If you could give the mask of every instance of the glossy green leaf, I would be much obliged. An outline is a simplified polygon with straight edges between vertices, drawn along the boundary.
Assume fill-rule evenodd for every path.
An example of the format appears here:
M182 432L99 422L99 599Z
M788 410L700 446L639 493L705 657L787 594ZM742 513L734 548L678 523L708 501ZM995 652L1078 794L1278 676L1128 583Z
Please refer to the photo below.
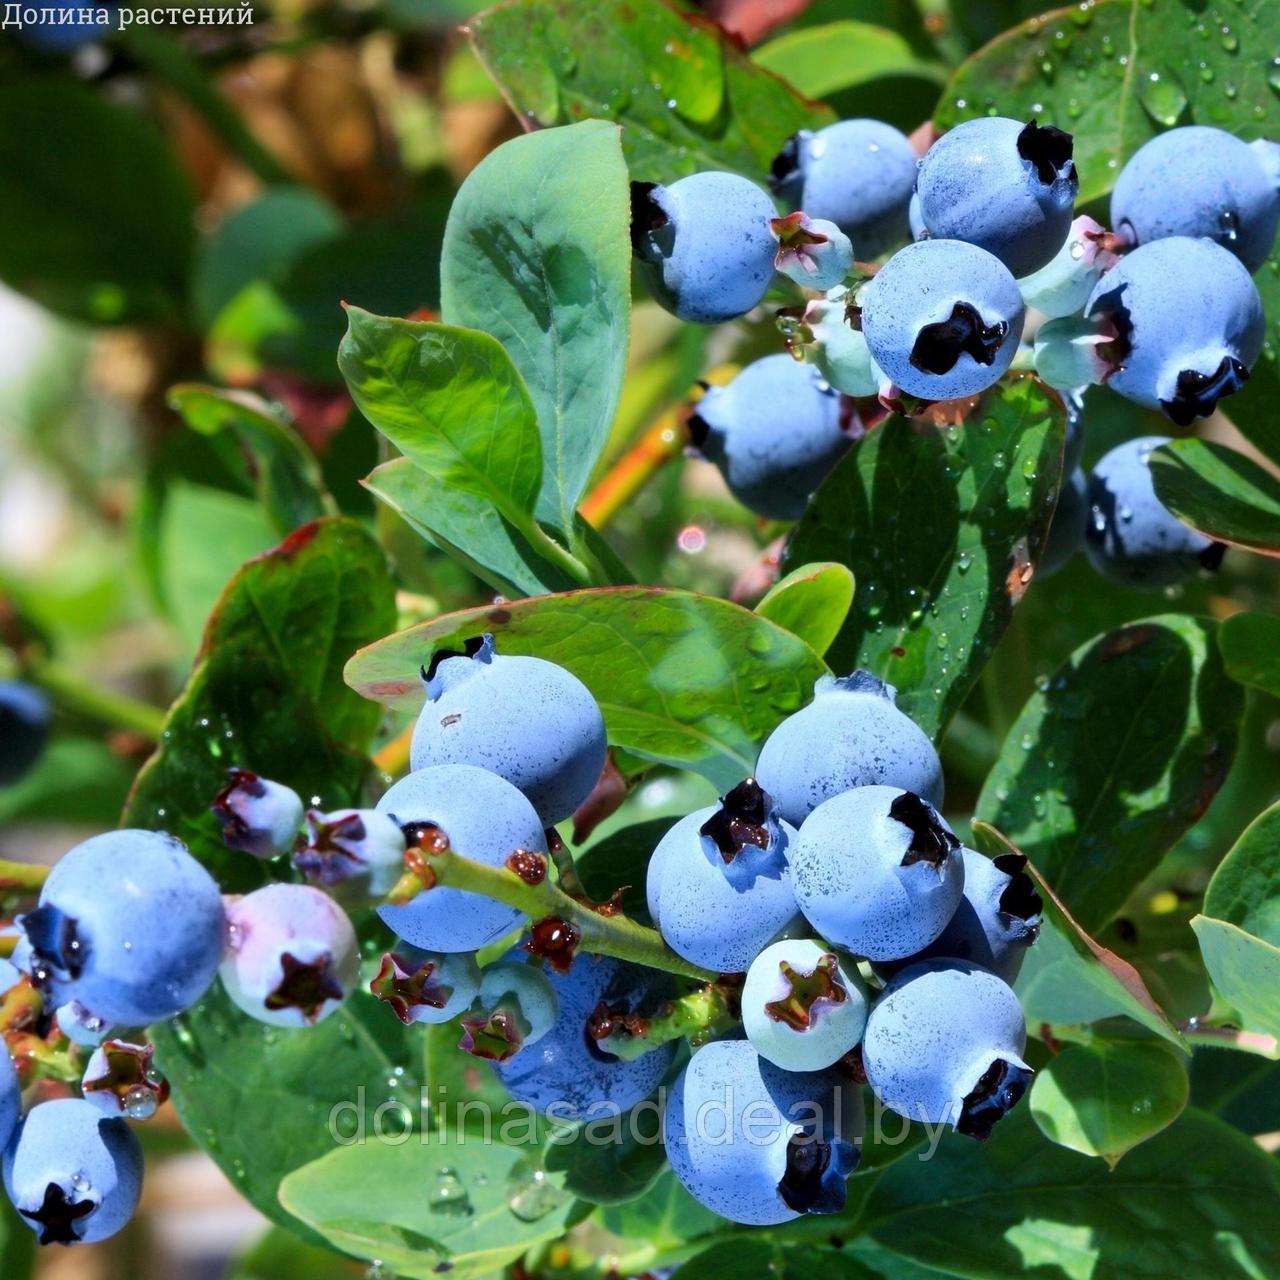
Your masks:
M233 764L293 785L304 797L316 796L324 809L355 802L370 767L364 753L378 721L378 709L356 697L342 684L341 668L348 655L395 625L394 592L382 551L363 527L348 519L328 519L303 527L273 550L247 563L229 582L209 620L200 657L183 692L169 713L162 745L140 773L124 816L125 825L167 830L185 841L230 892L253 887L265 878L262 862L224 848L209 806Z
M743 1276L771 1277L781 1280L812 1280L819 1276L833 1280L877 1280L877 1273L851 1255L830 1247L812 1244L792 1244L757 1238L744 1237L716 1243L681 1266L679 1272L682 1280L736 1280Z
M789 573L774 585L756 607L757 613L805 640L815 652L821 655L830 647L846 619L853 601L855 586L853 576L846 565L832 563L803 565Z
M1032 378L1016 378L993 389L963 427L936 428L897 417L888 420L858 443L821 487L787 543L784 571L815 561L836 561L851 567L858 584L858 601L831 647L827 658L838 672L867 667L899 689L899 705L931 735L938 736L975 682L1034 574L1057 491L1063 447L1063 415L1060 401Z
M586 683L602 707L612 744L644 757L694 769L726 788L752 772L757 747L778 722L810 697L814 681L827 669L805 643L772 623L728 602L683 591L640 587L586 590L462 611L398 632L356 653L346 668L347 682L364 695L411 711L422 704L419 667L436 647L457 648L467 638L492 631L499 652L534 655L560 663Z
M1051 1141L1085 1155L1102 1157L1113 1168L1128 1151L1171 1125L1187 1104L1189 1089L1185 1062L1165 1046L1153 1042L1097 1040L1092 1043L1068 1045L1037 1072L1027 1101L1038 1128Z
M1280 948L1230 923L1201 914L1191 921L1199 942L1203 959L1214 987L1221 998L1241 1015L1245 1030L1280 1038Z
M1082 928L1033 864L1026 864L1043 902L1042 922L1039 937L1027 954L1015 986L1030 1024L1085 1024L1117 1016L1127 1016L1181 1049L1186 1047L1182 1036L1149 991L1136 967L1095 940ZM976 819L971 829L976 848L992 857L1022 851L988 823Z
M888 76L911 75L937 81L945 79L945 71L939 63L923 60L903 36L890 29L851 19L792 30L757 48L753 54L754 62L781 77L802 94L815 99Z
M1043 1140L1023 1103L982 1146L958 1136L947 1136L924 1171L906 1162L886 1171L873 1190L865 1221L876 1240L916 1261L945 1270L960 1262L967 1280L1009 1280L1013 1277L1077 1280L1184 1280L1192 1276L1254 1280L1280 1273L1280 1242L1272 1226L1280 1209L1280 1194L1272 1159L1244 1135L1211 1118L1190 1110L1160 1135L1134 1149L1116 1169Z
M500 342L525 381L541 436L542 479L536 514L561 533L574 529L573 513L607 435L618 401L627 358L630 306L629 192L617 127L602 121L588 121L569 128L539 132L502 144L473 170L455 199L447 224L441 268L443 314L449 324L484 331Z
M192 429L210 437L229 431L239 442L246 456L246 464L263 508L279 535L285 536L299 526L336 512L333 503L326 493L319 465L296 431L262 399L250 393L223 390L194 384L181 384L170 389L168 401Z
M1156 450L1151 457L1151 470L1158 498L1180 519L1211 538L1263 554L1280 557L1280 480L1237 450L1195 438L1175 441Z
M1280 946L1280 804L1276 804L1259 815L1244 832L1216 870L1205 893L1204 910L1206 915L1234 924L1276 946Z
M1220 646L1227 672L1236 681L1262 690L1275 697L1280 697L1280 617L1254 613L1238 613L1226 619L1220 627Z
M788 137L801 128L820 127L835 118L824 108L804 100L780 79L758 66L710 21L662 0L513 0L485 11L469 24L474 49L511 104L532 128L590 117L613 119L624 125L623 146L630 171L639 180L666 182L703 169L729 170L763 182L772 161Z
M415 1136L400 1146L376 1142L339 1148L286 1176L280 1188L281 1204L339 1249L365 1259L375 1259L399 1275L425 1280L441 1274L441 1263L454 1280L491 1280L533 1244L559 1236L574 1202L558 1174L545 1173L540 1188L534 1183L528 1155L519 1149L479 1140L427 1142Z
M663 1172L642 1197L602 1208L597 1216L605 1229L620 1237L647 1241L659 1249L677 1247L685 1242L721 1229L725 1221L697 1202L669 1169Z
M656 1113L637 1122L645 1137L634 1136L628 1125L615 1126L611 1117L598 1121L594 1135L590 1124L582 1127L571 1137L548 1148L545 1158L547 1172L562 1175L565 1190L587 1202L602 1205L614 1205L646 1200L655 1180L668 1166L663 1146L656 1138L661 1120Z
M1216 641L1217 623L1172 613L1122 627L1083 645L1027 702L1010 731L978 801L977 814L1001 830L1034 861L1086 929L1105 923L1184 832L1200 819L1228 774L1234 757L1244 695L1225 675Z
M157 129L140 115L66 76L46 76L40 79L9 79L0 90L0 279L55 311L90 323L109 324L175 320L183 309L194 236L194 206L186 178ZM50 145L50 136L74 141L74 145Z

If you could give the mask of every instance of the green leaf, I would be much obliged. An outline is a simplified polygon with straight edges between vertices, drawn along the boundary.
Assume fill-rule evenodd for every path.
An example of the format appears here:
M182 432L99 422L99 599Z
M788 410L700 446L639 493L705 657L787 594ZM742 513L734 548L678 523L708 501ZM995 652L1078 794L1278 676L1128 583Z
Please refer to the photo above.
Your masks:
M5 1197L0 1206L0 1273L8 1280L27 1280L34 1272L36 1260L36 1235L19 1216Z
M833 667L842 672L862 666L898 688L900 707L936 738L963 701L994 648L1033 575L1051 515L1061 471L1064 431L1061 401L1032 378L1019 378L997 385L964 425L940 430L900 418L888 419L854 447L818 491L787 544L784 571L812 561L837 561L853 569L859 598L827 655Z
M1248 1138L1213 1118L1189 1110L1169 1129L1135 1149L1116 1169L1043 1140L1024 1106L1003 1122L984 1146L953 1135L944 1138L926 1172L902 1163L887 1170L875 1186L866 1213L872 1236L897 1252L944 1271L960 1262L968 1280L1008 1280L1016 1276L1064 1277L1068 1280L1176 1280L1204 1276L1249 1280L1280 1274L1280 1243L1273 1228L1280 1205L1274 1162Z
M618 401L627 359L630 305L629 191L617 128L598 120L517 138L498 147L471 172L454 202L446 228L441 271L443 314L449 324L485 331L505 347L527 386L541 435L542 482L536 514L561 534L573 530L575 508L606 439Z
M696 1202L669 1168L657 1178L644 1196L619 1204L613 1204L602 1208L597 1215L602 1226L617 1236L647 1241L660 1250L677 1247L685 1242L721 1229L725 1220Z
M1223 1000L1241 1014L1245 1030L1280 1038L1280 948L1228 922L1198 915L1191 923L1199 941L1203 959L1214 987Z
M565 1190L591 1204L612 1205L646 1199L655 1180L667 1166L665 1151L657 1136L661 1118L656 1114L650 1117L643 1141L627 1126L610 1119L597 1120L597 1135L592 1137L593 1124L583 1126L572 1136L549 1147L546 1153L546 1168L549 1173L563 1174Z
M729 170L764 182L772 161L788 137L801 128L819 128L835 119L827 109L806 101L780 79L758 66L713 22L660 0L516 0L490 8L469 24L474 50L516 111L534 128L589 116L615 120L624 125L623 145L629 170L638 179L665 183L704 169Z
M1276 946L1280 946L1280 846L1280 802L1257 817L1243 833L1215 871L1205 894L1204 911L1206 915L1234 924Z
M809 699L814 681L827 670L807 644L772 623L727 601L678 590L624 587L578 591L457 612L402 631L360 650L347 665L346 680L364 696L412 711L423 699L418 669L436 647L458 648L464 639L492 631L499 652L534 655L560 663L586 683L602 707L612 744L647 758L694 769L725 789L752 772L757 747L778 722Z
M844 20L787 32L754 50L753 61L790 83L798 92L814 99L885 77L911 75L941 83L946 74L942 65L922 59L904 38L893 30L854 20Z
M0 787L0 823L71 823L106 828L114 825L132 781L133 766L100 739L59 734L49 742L36 764L19 780Z
M169 405L181 414L190 428L210 437L230 431L243 447L261 504L279 535L284 536L303 524L335 513L334 503L326 494L319 464L293 428L280 418L265 401L250 393L223 390L194 384L181 384L170 389L168 395Z
M1256 613L1238 613L1226 619L1220 627L1220 646L1227 672L1235 681L1260 689L1274 697L1280 697L1280 618Z
M789 573L774 585L756 607L757 613L805 640L815 652L821 655L830 647L846 619L853 601L855 585L852 573L845 565L827 562L801 566Z
M1180 615L1163 615L1119 628L1084 645L1027 702L1011 729L978 800L977 814L1001 830L1032 859L1087 929L1105 923L1183 833L1199 820L1227 776L1234 758L1244 695L1225 675L1216 642L1217 623Z
M225 849L209 805L225 781L228 766L242 766L289 784L327 809L357 802L369 765L364 753L378 722L378 710L344 688L341 665L354 650L385 632L396 620L393 588L381 549L358 523L337 517L303 527L275 549L247 563L230 580L208 622L200 658L181 696L170 710L161 747L140 772L124 816L124 825L168 830L183 840L231 892L261 884L266 872L256 859Z
M280 1187L281 1203L335 1246L358 1257L378 1260L396 1273L425 1280L439 1274L443 1262L452 1280L490 1280L531 1246L559 1235L574 1204L557 1173L545 1173L541 1195L547 1210L532 1217L535 1197L528 1155L519 1149L470 1138L455 1143L414 1139L402 1145L379 1143L341 1147L289 1174ZM508 1202L523 1193L529 1208L518 1215Z
M1028 952L1015 986L1030 1024L1085 1024L1120 1015L1127 1016L1183 1050L1186 1042L1148 990L1137 968L1086 934L1033 864L1026 864L1043 901L1042 922L1039 938ZM976 848L990 856L1022 851L986 822L975 820L971 829Z
M237 1258L225 1280L359 1280L355 1264L326 1248L317 1247L280 1228L272 1227Z
M965 119L991 114L1051 123L1073 132L1082 204L1108 191L1125 162L1140 146L1168 126L1194 123L1220 127L1247 139L1276 136L1280 103L1267 81L1280 40L1280 11L1266 0L1247 0L1216 16L1183 0L1098 0L1086 9L1066 8L1033 19L1001 35L969 58L957 71L941 98L934 122L943 130Z
M1246 1133L1255 1135L1280 1131L1280 1062L1228 1048L1212 1048L1198 1046L1191 1064L1191 1102L1193 1106L1212 1113Z
M1070 1044L1037 1072L1028 1100L1035 1123L1049 1140L1085 1155L1103 1157L1112 1169L1128 1151L1169 1126L1186 1107L1189 1090L1186 1067L1179 1057L1160 1043L1096 1040L1089 1044Z
M1152 454L1150 463L1157 496L1178 518L1213 539L1267 555L1280 556L1280 481L1239 451L1201 439L1183 439L1160 447Z
M742 1276L770 1277L776 1280L812 1280L818 1276L832 1280L876 1280L877 1274L851 1255L833 1248L807 1244L790 1244L748 1236L716 1243L678 1268L681 1280L737 1280Z
M0 278L61 314L100 325L177 319L184 305L194 234L194 207L186 178L155 127L142 116L65 77L11 81L0 89ZM50 136L74 141L74 145L50 146Z

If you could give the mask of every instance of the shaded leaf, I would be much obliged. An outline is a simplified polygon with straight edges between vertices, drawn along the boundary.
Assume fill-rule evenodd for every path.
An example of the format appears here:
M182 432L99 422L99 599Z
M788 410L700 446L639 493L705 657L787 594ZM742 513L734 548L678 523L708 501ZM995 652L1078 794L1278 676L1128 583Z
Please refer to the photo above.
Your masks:
M659 1249L679 1246L685 1242L721 1229L724 1225L724 1219L697 1203L669 1169L659 1176L644 1196L620 1204L610 1205L601 1209L598 1215L602 1227L618 1236L648 1241Z
M774 585L756 607L756 612L803 639L820 656L830 647L846 618L853 601L855 587L853 575L845 565L831 563L804 565L792 571Z
M753 51L755 63L773 72L807 97L818 98L888 76L911 75L941 82L946 74L940 63L925 61L898 32L853 19L792 30Z
M734 1280L745 1275L775 1277L779 1280L812 1280L816 1275L833 1280L876 1280L877 1274L853 1256L832 1248L809 1244L790 1244L757 1238L743 1237L717 1243L682 1265L679 1270L681 1280Z
M1215 990L1225 1002L1241 1014L1245 1030L1280 1038L1280 947L1262 939L1233 924L1199 914L1191 923L1200 944L1202 956Z
M1234 924L1276 946L1280 946L1280 804L1276 804L1255 818L1217 868L1205 893L1204 910L1206 915Z
M1276 697L1280 697L1280 617L1255 613L1239 613L1228 618L1221 624L1219 641L1227 673L1238 682L1258 688Z

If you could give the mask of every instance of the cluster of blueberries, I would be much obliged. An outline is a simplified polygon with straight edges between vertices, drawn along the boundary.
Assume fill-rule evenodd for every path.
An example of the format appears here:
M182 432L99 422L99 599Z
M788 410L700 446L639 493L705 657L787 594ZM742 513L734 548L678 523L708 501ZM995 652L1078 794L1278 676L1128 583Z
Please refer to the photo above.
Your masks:
M412 736L410 771L369 810L309 811L291 788L237 768L211 805L226 845L275 864L272 884L229 898L179 841L164 833L126 829L90 838L55 864L32 910L19 917L9 981L56 1013L35 1032L91 1050L79 1095L39 1103L23 1118L19 1075L8 1055L0 1055L0 1131L5 1189L43 1243L97 1242L118 1230L132 1214L141 1188L142 1152L128 1122L150 1116L167 1093L141 1029L190 1009L217 978L243 1013L274 1027L307 1028L330 1016L362 981L405 1025L457 1022L462 1048L487 1061L513 1097L558 1121L577 1122L632 1109L678 1068L676 1036L643 1045L656 1019L674 1013L678 982L669 972L576 949L581 933L569 918L533 920L509 902L423 874L447 852L537 887L564 851L554 830L588 800L606 767L606 725L591 692L565 668L539 658L498 654L489 635L435 654L423 674L426 702ZM757 770L719 802L677 821L653 852L646 877L648 911L668 948L710 977L740 1029L708 1031L669 1089L664 1135L673 1169L700 1202L739 1223L767 1223L840 1208L862 1131L861 1081L901 1115L983 1138L1028 1087L1023 1016L1010 984L1038 928L1040 902L1018 857L991 860L963 847L936 809L942 798L941 764L927 736L895 706L893 690L869 673L820 680L812 703L780 724L761 750ZM398 940L382 957L364 961L348 910L372 906ZM715 1102L722 1131L707 1131L702 1115ZM497 949L482 969L476 952ZM421 891L401 893L408 875Z
M1211 126L1176 127L1148 142L1124 165L1111 197L1112 232L1073 209L1078 187L1071 135L1053 127L995 117L968 121L940 137L919 161L905 135L881 122L856 118L792 137L772 165L772 193L794 212L780 218L767 192L739 175L703 171L667 185L633 184L632 240L641 273L658 303L686 321L708 324L737 318L761 304L779 272L810 291L808 303L779 317L791 352L757 360L726 386L708 387L688 421L694 447L718 467L737 499L764 518L794 520L878 407L914 413L927 404L975 397L1012 367L1031 369L1065 396L1072 422L1062 493L1040 572L1056 571L1082 543L1098 571L1128 585L1165 586L1220 562L1224 548L1181 524L1155 497L1146 460L1163 436L1129 441L1107 456L1088 478L1080 468L1082 391L1098 382L1185 427L1243 386L1263 348L1265 320L1253 273L1268 258L1280 218L1280 143L1246 142Z

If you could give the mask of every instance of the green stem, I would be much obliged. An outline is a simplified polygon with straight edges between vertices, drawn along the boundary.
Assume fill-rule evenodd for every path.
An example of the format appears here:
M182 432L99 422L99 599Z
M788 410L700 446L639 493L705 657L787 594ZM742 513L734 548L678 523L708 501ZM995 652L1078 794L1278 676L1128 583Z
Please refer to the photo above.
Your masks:
M624 1060L633 1060L676 1040L688 1038L695 1048L709 1037L731 1030L740 1024L738 992L729 990L716 982L691 992L670 1003L666 1009L651 1020L641 1036L622 1031L609 1036L600 1044L609 1052Z
M101 685L90 683L70 669L54 661L45 661L34 665L29 672L29 677L53 696L55 700L68 709L111 727L132 731L152 741L158 741L163 731L166 713L152 705Z
M593 585L593 571L580 559L544 530L532 516L525 516L517 526L535 551L550 563L560 568L582 586Z

